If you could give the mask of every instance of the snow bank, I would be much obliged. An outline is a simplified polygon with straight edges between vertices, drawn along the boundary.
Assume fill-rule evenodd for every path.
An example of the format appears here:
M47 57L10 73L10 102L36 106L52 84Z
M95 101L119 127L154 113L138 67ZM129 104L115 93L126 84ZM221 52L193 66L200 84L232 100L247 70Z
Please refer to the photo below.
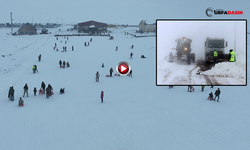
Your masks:
M231 77L242 78L246 78L246 63L243 62L245 61L237 61L235 62L225 62L216 64L212 69L207 71L203 72L203 74L207 75L223 77Z

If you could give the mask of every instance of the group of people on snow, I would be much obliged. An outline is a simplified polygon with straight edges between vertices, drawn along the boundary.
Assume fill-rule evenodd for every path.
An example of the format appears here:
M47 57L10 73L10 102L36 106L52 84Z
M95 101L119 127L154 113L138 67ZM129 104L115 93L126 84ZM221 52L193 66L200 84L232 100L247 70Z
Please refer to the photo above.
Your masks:
M67 67L71 67L70 66L69 62L65 63L65 61L62 62L60 59L59 64L60 68L65 68L65 64Z
M230 49L229 51L228 58L227 58L229 62L235 62L236 61L235 52L234 53L233 49ZM214 58L214 64L218 63L217 62L218 57L218 53L217 50L214 50L213 56Z

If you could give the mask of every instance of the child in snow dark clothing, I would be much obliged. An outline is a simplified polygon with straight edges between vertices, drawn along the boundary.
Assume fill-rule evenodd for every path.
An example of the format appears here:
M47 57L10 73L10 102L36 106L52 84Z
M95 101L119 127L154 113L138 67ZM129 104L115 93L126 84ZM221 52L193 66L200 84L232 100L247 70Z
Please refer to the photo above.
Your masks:
M61 69L62 63L61 59L59 62L60 67Z
M61 87L60 92L62 95L64 93L64 89L66 88L62 88Z
M8 95L9 100L14 101L14 93L15 91L13 87L14 86L10 87Z
M34 96L36 96L37 89L36 88L35 86L33 92L34 92Z
M101 98L100 96L101 100L101 103L103 103L104 92L102 90L101 92Z
M41 53L38 57L39 63L41 60Z
M209 99L212 100L213 100L213 95L212 91L209 95Z
M63 61L63 66L65 69L65 61Z
M27 96L28 98L28 89L27 82L23 88L24 90L23 98L24 97L26 92Z

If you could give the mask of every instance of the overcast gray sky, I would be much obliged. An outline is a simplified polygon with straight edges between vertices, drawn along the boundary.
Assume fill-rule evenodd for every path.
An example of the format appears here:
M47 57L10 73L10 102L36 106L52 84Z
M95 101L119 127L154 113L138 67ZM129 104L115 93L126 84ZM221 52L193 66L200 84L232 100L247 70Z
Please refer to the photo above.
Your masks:
M77 23L92 20L112 24L110 23L119 24L129 24L138 25L141 20L147 20L147 23L155 23L156 19L180 18L199 18L212 19L207 17L205 14L205 10L209 7L213 7L214 9L235 10L239 10L244 11L244 14L240 16L214 16L213 19L220 18L245 18L250 15L249 11L250 9L249 0L242 0L226 2L216 0L202 1L198 0L188 1L160 0L125 0L121 1L117 0L87 0L89 1L81 0L0 0L0 23L5 23L10 22L10 12L14 13L13 14L14 23L32 22L32 17L34 23L63 23Z

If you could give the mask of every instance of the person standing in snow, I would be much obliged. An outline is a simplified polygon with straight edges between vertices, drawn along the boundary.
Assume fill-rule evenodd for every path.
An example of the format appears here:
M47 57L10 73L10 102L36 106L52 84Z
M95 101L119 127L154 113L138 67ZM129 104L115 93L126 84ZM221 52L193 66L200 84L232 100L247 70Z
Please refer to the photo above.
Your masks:
M100 76L98 71L97 70L96 77L96 82L99 82L99 78Z
M134 47L134 45L132 45L131 48L132 50Z
M214 102L217 96L218 97L217 102L219 102L219 96L221 92L219 87L218 90L215 91L215 95Z
M49 93L49 88L47 86L46 91L46 98L49 98L50 94Z
M236 61L235 57L235 53L232 48L231 50L230 48L228 58L229 63L230 62L235 62Z
M192 86L190 85L188 85L188 92L192 92Z
M49 95L50 97L53 89L51 85L49 84L48 85Z
M63 66L65 69L65 61L63 61Z
M38 57L38 60L40 63L41 59L41 53Z
M27 82L23 88L24 90L23 98L24 97L26 92L27 96L28 98L28 89Z
M132 58L133 54L131 51L130 55L130 59L134 58L133 57Z
M90 42L92 42L92 38L91 37Z
M74 46L72 46L72 51L74 51Z
M45 88L46 86L44 82L42 80L41 86L43 93L44 95L45 93Z
M218 63L217 62L218 54L216 50L214 50L214 64Z
M203 85L201 90L203 93L204 89L205 85L204 87Z
M60 67L61 69L62 63L61 59L59 62Z
M20 96L19 102L19 106L23 106L24 102Z
M35 67L35 65L32 66L33 74L36 72Z
M10 87L8 95L9 100L14 101L14 93L15 91L13 87L14 86Z
M129 73L129 77L132 77L132 68Z
M38 72L37 67L37 65L34 65L35 69L35 72Z
M118 50L118 46L116 46L116 52Z
M110 73L110 77L112 77L113 70L111 66Z
M103 103L104 93L105 92L101 91L101 97L100 95L101 101L101 103Z
M36 88L35 86L33 92L34 92L34 96L36 96L37 89Z

